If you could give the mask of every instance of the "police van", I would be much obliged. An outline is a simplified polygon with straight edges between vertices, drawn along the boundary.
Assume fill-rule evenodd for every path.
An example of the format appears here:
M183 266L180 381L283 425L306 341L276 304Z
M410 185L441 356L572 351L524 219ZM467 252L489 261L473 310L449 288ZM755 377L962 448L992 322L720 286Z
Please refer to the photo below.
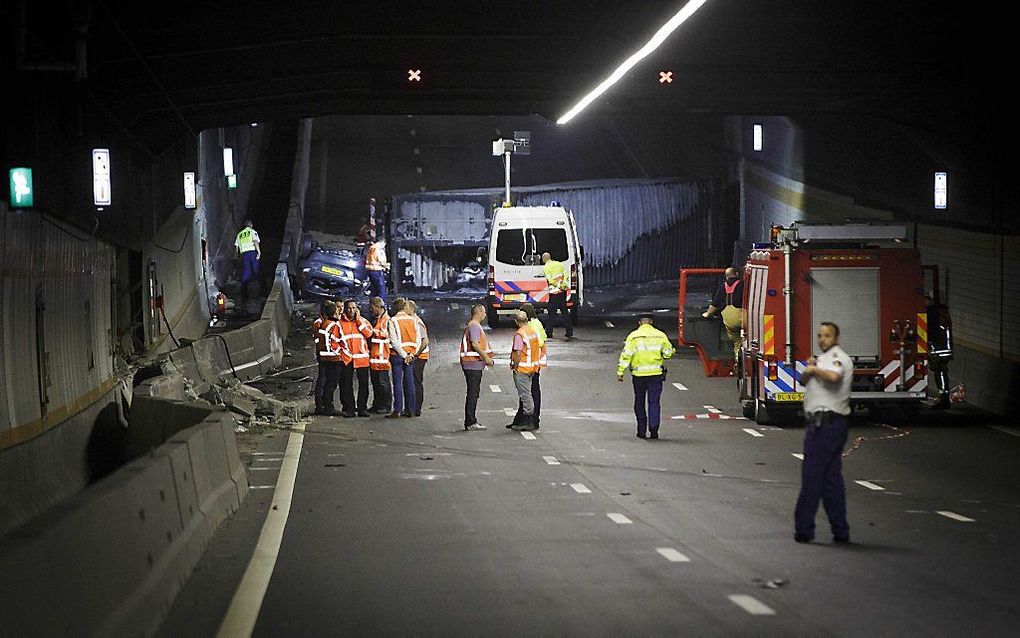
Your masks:
M579 244L573 212L561 206L517 206L496 208L491 227L488 254L487 296L486 303L489 327L499 327L500 315L506 315L518 309L522 303L530 302L537 310L548 306L550 290L543 272L542 254L548 252L554 260L560 261L570 276L570 287L566 294L566 301L572 320L576 325L578 311L583 299L583 247Z

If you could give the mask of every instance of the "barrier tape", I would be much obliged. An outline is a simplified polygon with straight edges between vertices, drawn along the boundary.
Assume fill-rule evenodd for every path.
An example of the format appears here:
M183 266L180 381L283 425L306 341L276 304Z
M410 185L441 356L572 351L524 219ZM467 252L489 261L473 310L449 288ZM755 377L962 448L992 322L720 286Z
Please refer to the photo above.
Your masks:
M898 433L876 437L859 436L854 439L849 449L843 452L842 457L845 458L860 447L863 442L868 441L875 441L902 438L910 435L912 430L902 430L894 426L882 423L878 423L874 424L888 429Z

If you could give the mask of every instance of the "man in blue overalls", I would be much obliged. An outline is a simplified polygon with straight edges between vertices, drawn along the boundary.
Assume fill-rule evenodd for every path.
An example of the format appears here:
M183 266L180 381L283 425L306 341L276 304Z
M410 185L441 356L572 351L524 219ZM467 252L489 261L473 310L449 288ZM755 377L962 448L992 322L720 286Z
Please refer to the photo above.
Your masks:
M244 227L238 233L235 240L235 248L242 261L241 285L242 289L242 296L246 298L248 293L248 282L259 275L259 261L261 257L260 241L258 233L253 228L253 223L251 219L247 219Z

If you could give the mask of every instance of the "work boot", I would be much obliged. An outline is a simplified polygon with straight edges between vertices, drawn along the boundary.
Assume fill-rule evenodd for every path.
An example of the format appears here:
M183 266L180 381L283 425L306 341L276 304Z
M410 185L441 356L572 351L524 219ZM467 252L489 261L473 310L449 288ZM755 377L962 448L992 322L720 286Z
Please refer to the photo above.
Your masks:
M400 413L396 411L393 411L384 417L384 418L389 419L395 419L400 417Z
M371 413L367 410L360 410L356 413L358 417L370 417Z
M522 419L518 424L513 425L512 429L515 431L530 431L534 429L533 421L533 417L530 415L525 415Z

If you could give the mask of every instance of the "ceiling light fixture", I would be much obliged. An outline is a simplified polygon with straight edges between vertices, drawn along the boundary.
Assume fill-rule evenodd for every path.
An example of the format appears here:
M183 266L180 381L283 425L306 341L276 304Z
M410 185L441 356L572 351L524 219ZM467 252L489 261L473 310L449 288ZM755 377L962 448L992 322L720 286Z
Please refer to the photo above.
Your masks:
M709 0L689 0L670 20L665 23L643 47L633 54L625 61L608 77L557 120L557 124L564 124L568 122L607 90L620 79L641 60L653 51L675 30Z

